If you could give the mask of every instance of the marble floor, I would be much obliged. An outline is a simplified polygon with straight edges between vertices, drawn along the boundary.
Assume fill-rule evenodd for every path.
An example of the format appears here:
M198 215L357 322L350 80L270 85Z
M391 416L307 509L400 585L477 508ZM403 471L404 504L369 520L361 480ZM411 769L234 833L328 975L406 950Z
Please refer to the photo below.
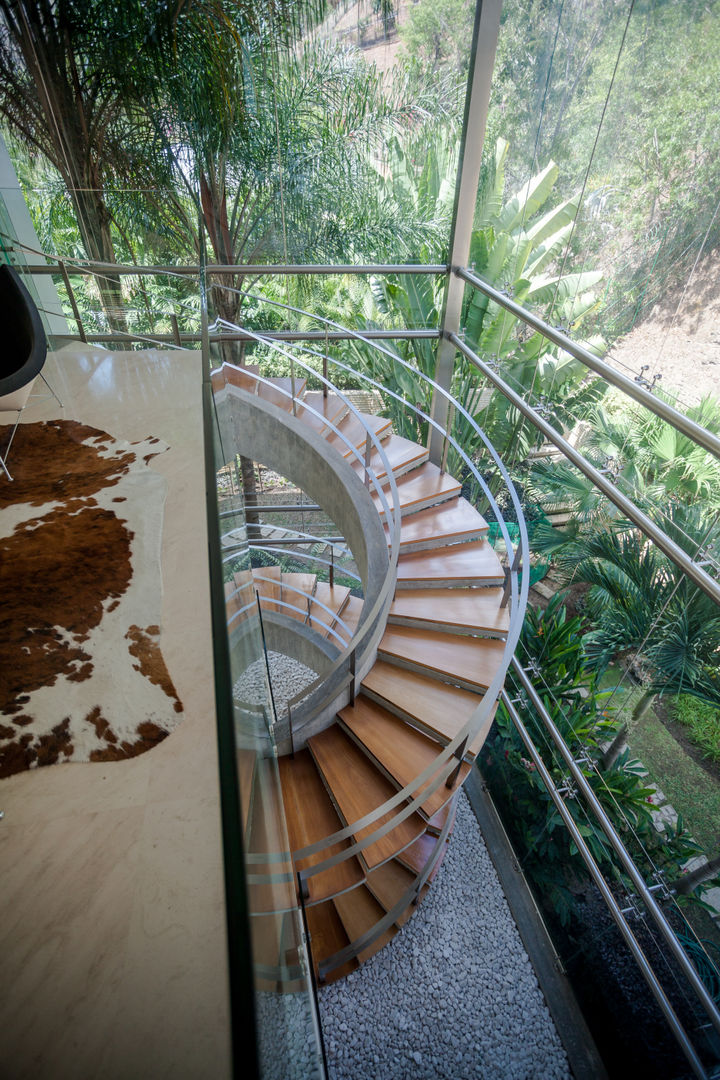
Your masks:
M185 710L185 719L167 740L135 759L105 764L62 764L23 773L0 782L0 969L3 989L0 1034L0 1076L7 1080L154 1080L161 1077L221 1079L230 1075L226 947L207 569L199 352L113 352L73 345L49 357L45 372L65 404L61 411L53 399L26 410L25 422L62 417L79 420L131 441L152 433L171 446L150 465L168 480L162 549L163 605L161 648Z

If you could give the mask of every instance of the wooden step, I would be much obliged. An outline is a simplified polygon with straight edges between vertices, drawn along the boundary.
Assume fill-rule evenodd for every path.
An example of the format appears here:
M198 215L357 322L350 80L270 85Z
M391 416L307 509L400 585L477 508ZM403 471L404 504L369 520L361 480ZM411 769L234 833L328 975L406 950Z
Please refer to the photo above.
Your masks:
M281 610L284 615L304 622L307 617L308 609L308 600L313 596L317 582L317 576L311 573L291 572L284 572L281 579L283 603L292 607L281 606Z
M249 613L240 614L246 603L242 594L238 591L234 582L224 582L225 605L227 626L230 632L234 631L239 625L243 621L247 618Z
M377 437L381 438L390 433L392 420L370 414L360 414L360 418L350 412L345 415L337 426L338 430L344 438L334 432L330 433L326 439L328 445L335 449L344 457L357 458L353 451L348 447L347 442L356 449L365 448L368 429Z
M333 902L350 942L354 943L364 934L373 929L386 913L382 906L365 886L362 885L335 898ZM392 926L357 954L358 960L362 963L388 943L394 935L396 929Z
M437 506L433 506L403 518L400 542L400 552L427 550L449 544L463 542L478 539L486 535L488 528L487 522L468 501L461 497L456 497ZM385 528L390 544L389 529L386 524Z
M306 913L310 942L310 950L316 973L319 979L318 964L335 954L350 943L339 915L332 901L328 900L323 903L308 907ZM354 958L328 973L321 981L329 984L345 976L358 967L358 961Z
M393 712L432 734L447 745L466 724L482 701L477 693L441 682L431 677L378 660L364 679L362 685L363 693L377 701ZM482 728L469 747L466 756L472 758L478 753L489 731L497 707L494 703Z
M416 876L422 873L435 852L438 842L442 845L441 851L437 861L427 880L427 884L432 884L439 870L447 850L447 840L439 841L438 837L430 833L426 832L411 845L398 855L397 860Z
M430 450L395 434L390 434L381 447L388 462L389 468L396 479L427 462ZM370 468L376 479L382 483L389 482L388 468L385 464L378 450L374 448L370 460ZM364 473L364 463L356 460L352 464L353 469L362 477Z
M269 612L282 611L281 606L276 602L282 598L281 568L277 566L268 566L260 568L253 569L253 580L256 589L261 598L263 610Z
M350 595L350 589L345 586L335 585L331 587L328 582L317 582L313 600L310 606L310 617L307 625L338 645L337 639L330 633L331 629L336 628L336 616L341 615ZM320 604L324 605L334 614L330 615ZM336 629L345 638L341 628Z
M367 877L366 882L367 887L386 912L390 911L397 903L411 892L415 879L415 875L396 860L391 860L370 873ZM415 905L411 902L395 920L395 925L401 927L411 916L415 909ZM427 886L423 886L418 901L422 899L427 891Z
M214 370L211 375L212 390L216 392L228 385L232 385L253 394L255 393L259 381L253 377L259 374L259 365L247 365L239 366L223 363L221 367Z
M345 729L372 757L389 777L396 782L398 788L403 788L428 767L435 762L442 748L434 739L410 725L380 705L361 694L352 705L341 710L339 716ZM429 820L452 798L456 785L451 790L443 783L423 801L420 809ZM462 783L470 767L467 763L462 763L458 782Z
M448 827L447 838L450 836L454 827L454 821L457 809L457 798L455 797L450 801L428 821L427 832L433 835L440 836L445 826L448 818L452 819Z
M442 473L438 467L427 461L423 465L402 477L397 481L397 486L401 516L404 517L458 496L462 485L447 473ZM370 491L380 517L386 516L378 493ZM388 492L387 500L392 512L392 502Z
M259 380L257 384L257 396L289 413L293 413L293 403L292 398L293 392L296 398L300 398L304 395L307 379L298 376L294 380L289 377L273 377L265 382Z
M304 393L303 404L298 405L296 416L318 434L325 434L328 430L329 425L337 426L348 410L348 406L338 395L330 393L324 398L322 391L312 391Z
M486 690L501 666L506 643L498 639L457 635L402 626L388 626L378 648L378 658L424 673L432 672L438 677L468 689Z
M430 550L401 554L398 563L397 588L427 588L504 585L503 567L493 549L486 540L461 543Z
M374 767L368 758L336 724L308 740L308 746L320 770L328 792L341 817L346 824L351 825L383 804L397 792L396 787ZM392 857L422 834L426 826L420 815L413 813L380 839L374 842L360 853L361 860L369 870ZM397 809L381 816L376 822L354 833L355 841L361 841L393 818Z
M503 593L502 588L490 588L406 589L398 590L391 606L388 619L388 624L415 626L419 628L435 629L458 633L466 633L491 636L505 635L509 627L509 608L500 606Z
M341 616L343 621L347 626L353 636L356 632L364 606L364 599L350 594L342 610ZM340 631L344 636L344 631Z
M322 782L309 751L304 748L293 757L281 757L278 763L291 850L295 853L339 831L343 826ZM329 898L360 883L364 875L358 860L353 857L306 879L308 902L312 903ZM294 864L297 871L305 870L350 847L350 842L346 840L305 858L296 858Z

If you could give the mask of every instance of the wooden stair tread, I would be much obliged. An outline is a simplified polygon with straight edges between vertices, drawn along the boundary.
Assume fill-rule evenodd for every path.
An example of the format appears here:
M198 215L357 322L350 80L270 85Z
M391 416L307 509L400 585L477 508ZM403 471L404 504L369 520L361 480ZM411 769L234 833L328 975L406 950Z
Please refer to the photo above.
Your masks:
M364 599L350 594L341 612L343 622L347 625L353 635L356 632L364 606Z
M259 373L259 365L247 365L239 366L223 363L221 367L214 370L211 375L211 382L214 391L218 391L227 385L232 385L252 393L256 392L258 380L253 377Z
M437 862L426 882L431 883L437 874L447 849L447 841L439 841L438 837L427 832L397 856L398 861L417 876L423 871L436 849L438 843L442 843L442 850Z
M433 506L403 518L400 542L400 550L417 550L476 539L485 535L488 530L487 522L466 499L458 496L437 506ZM385 528L390 542L388 525Z
M302 404L298 404L297 417L313 430L320 434L326 431L329 424L336 426L347 411L347 405L338 395L330 393L324 398L322 391L310 391L305 393Z
M366 882L367 887L387 913L412 889L415 877L412 872L395 860L391 860L370 873L367 877ZM414 909L411 902L396 919L395 924L400 927L409 919Z
M270 612L281 611L281 606L276 601L282 598L281 568L277 566L268 566L260 568L253 569L253 578L255 587L262 600L263 609Z
M477 584L491 586L504 584L504 573L501 563L490 544L485 539L422 551L401 554L398 561L398 588L409 587L435 587Z
M382 699L383 704L436 735L445 743L450 742L466 723L482 701L477 693L441 682L429 676L378 660L362 681L363 691ZM473 757L479 752L492 722L496 708L495 703L481 730L470 745L466 756Z
M250 591L245 589L239 591L234 582L225 582L224 587L227 623L231 632L236 629L239 624L247 618L250 613L248 612L241 613L243 608L254 598L254 594Z
M344 440L346 439L354 449L364 448L368 430L378 438L382 438L385 433L389 433L392 423L390 419L369 414L361 414L359 419L354 413L348 412L336 426L345 439L341 438L339 434L332 432L326 437L326 442L345 457L357 458Z
M380 705L361 694L352 705L341 710L339 716L347 729L369 752L395 781L400 789L404 787L436 760L442 749L435 740L407 723ZM424 800L421 807L423 813L430 818L436 813L452 798L453 791L442 784ZM470 766L465 763L461 766L460 783L465 778Z
M385 916L386 912L382 906L365 886L362 885L337 897L333 901L349 940L352 944L370 930ZM373 942L358 954L358 961L363 962L389 942L394 935L395 930L391 927L386 930Z
M282 591L282 599L285 604L291 605L299 610L293 610L289 607L282 606L280 610L285 615L303 621L307 617L308 598L313 596L317 581L317 576L311 573L293 572L284 572L281 579Z
M397 591L390 609L388 622L396 625L419 623L427 627L438 625L474 633L505 634L509 628L509 607L500 607L503 591L500 587L472 588L403 589Z
M431 833L439 836L445 826L448 817L452 818L447 834L448 838L451 834L454 827L454 820L457 809L457 799L452 799L428 821L427 831Z
M305 749L296 753L295 757L281 757L278 763L291 850L296 852L340 830L343 826L316 768L309 751ZM359 883L364 877L357 859L353 857L306 879L310 902L328 898ZM295 862L296 870L305 870L349 847L350 843L346 840Z
M383 452L388 460L389 468L396 477L400 477L409 470L416 468L428 460L429 450L409 440L391 433L384 441L382 446ZM378 480L382 481L388 479L388 470L378 450L374 448L370 460L370 468ZM364 463L356 459L351 466L360 476L364 475Z
M308 740L308 746L321 772L332 799L345 823L351 825L383 804L396 793L396 787L376 769L367 757L336 724ZM380 839L371 844L359 854L368 869L376 866L390 858L420 835L425 830L425 823L417 813L412 813ZM371 825L354 833L355 841L361 841L393 818L398 810L383 815Z
M319 963L340 951L350 943L339 915L332 901L328 900L323 903L307 907L306 915L310 937L310 946L311 956L317 973ZM345 976L358 967L358 961L354 958L330 972L322 981L329 983Z
M297 377L293 380L290 376L285 377L273 377L265 382L258 380L257 385L257 396L291 414L293 410L292 393L297 397L302 397L308 380L302 377Z
M329 614L320 604L321 603L333 612L334 616L341 615L350 595L350 589L345 586L335 585L331 586L326 582L318 582L316 588L313 600L310 606L310 617L307 624L320 633L336 642L335 638L329 633L330 629L335 627L335 618Z
M399 664L413 665L466 686L487 689L501 666L505 647L504 641L492 638L480 638L402 626L388 626L378 648L378 657Z
M447 473L442 473L439 468L430 462L426 463L401 477L397 482L399 503L402 516L416 512L459 495L462 485ZM385 515L378 492L372 492L371 495L380 516ZM392 510L392 504L388 495L388 502Z

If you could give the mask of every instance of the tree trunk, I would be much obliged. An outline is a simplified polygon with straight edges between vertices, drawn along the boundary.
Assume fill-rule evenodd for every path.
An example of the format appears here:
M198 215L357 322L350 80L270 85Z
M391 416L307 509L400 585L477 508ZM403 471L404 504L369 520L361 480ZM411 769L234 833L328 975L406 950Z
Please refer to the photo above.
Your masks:
M633 722L639 721L648 713L654 702L656 695L654 690L648 690L643 695L636 706L633 712Z
M70 187L70 192L84 246L89 260L104 263L116 263L112 237L110 229L110 218L101 191L74 191ZM98 274L95 280L100 296L100 300L111 331L127 333L127 322L124 306L120 276L111 273L107 274Z
M716 856L694 870L673 882L672 887L678 894L685 895L689 895L698 886L714 877L720 873L720 856Z

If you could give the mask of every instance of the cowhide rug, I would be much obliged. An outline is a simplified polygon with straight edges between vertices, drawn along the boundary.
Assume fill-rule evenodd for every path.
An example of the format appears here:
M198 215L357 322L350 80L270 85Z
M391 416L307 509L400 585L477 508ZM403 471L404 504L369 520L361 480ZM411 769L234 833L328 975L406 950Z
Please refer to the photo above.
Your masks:
M19 425L9 464L15 481L0 478L0 778L28 769L67 761L112 761L136 756L162 741L182 718L182 708L158 645L161 600L160 545L166 481L146 464L168 447L154 438L133 445L115 439L105 432L68 420ZM0 446L6 445L9 429L0 427Z

